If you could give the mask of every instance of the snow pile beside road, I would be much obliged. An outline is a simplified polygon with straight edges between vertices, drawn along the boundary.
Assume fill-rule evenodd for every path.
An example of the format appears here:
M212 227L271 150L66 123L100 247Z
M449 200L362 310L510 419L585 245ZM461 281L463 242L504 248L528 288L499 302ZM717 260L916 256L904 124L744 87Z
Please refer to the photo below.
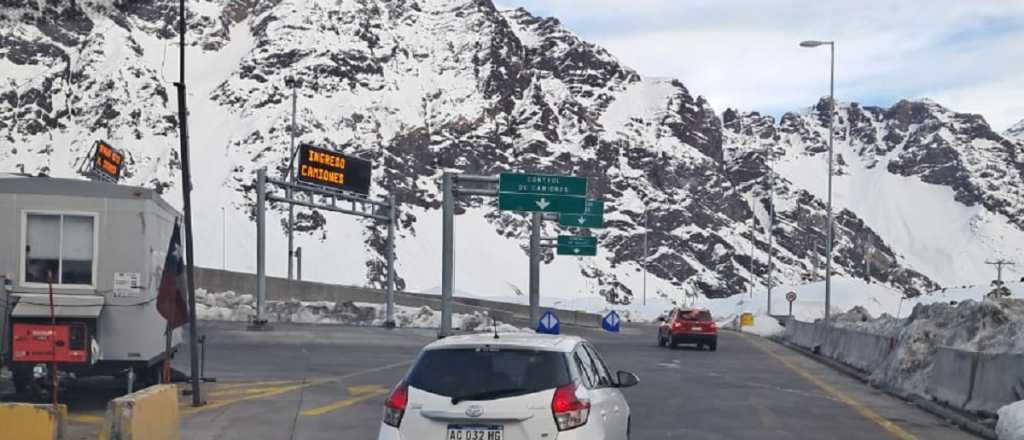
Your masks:
M987 299L981 302L967 301L954 305L946 303L920 304L915 307L908 318L900 320L885 316L869 321L838 321L836 326L897 338L895 349L872 375L871 380L890 388L923 395L939 346L961 350L991 353L1024 353L1024 300L1012 298L998 299Z
M996 428L996 432L1000 440L1024 440L1024 401L1020 401L1003 407L998 411L998 423Z
M385 321L386 308L384 304L368 303L317 301L267 301L265 308L265 316L270 322L293 323L336 324L366 326L382 326ZM253 296L248 294L238 294L232 291L213 293L200 288L196 290L196 305L198 319L205 320L238 321L243 322L250 321L255 315L255 301ZM394 318L397 327L424 328L440 328L441 313L428 307L409 307L396 305ZM452 317L452 327L466 331L492 331L492 321L486 312L476 312L469 314L456 312ZM498 332L518 332L523 330L511 325L497 322Z

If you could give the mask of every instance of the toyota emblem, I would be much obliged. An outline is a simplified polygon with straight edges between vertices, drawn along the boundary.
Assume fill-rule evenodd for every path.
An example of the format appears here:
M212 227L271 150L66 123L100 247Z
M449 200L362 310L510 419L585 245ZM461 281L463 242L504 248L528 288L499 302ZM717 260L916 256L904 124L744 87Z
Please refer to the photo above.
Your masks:
M476 405L471 405L465 410L465 414L469 417L476 418L481 416L484 411L482 406Z

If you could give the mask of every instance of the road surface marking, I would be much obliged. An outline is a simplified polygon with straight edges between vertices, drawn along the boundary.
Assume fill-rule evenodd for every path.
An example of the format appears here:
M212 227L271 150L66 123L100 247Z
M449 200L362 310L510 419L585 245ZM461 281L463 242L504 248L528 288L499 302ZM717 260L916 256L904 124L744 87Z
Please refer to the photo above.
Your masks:
M102 424L104 420L104 417L91 415L72 415L67 417L70 421L87 424Z
M314 408L301 412L302 416L318 416L344 408L349 407L367 400L375 398L386 394L390 391L387 387L379 385L370 385L366 386L354 386L348 388L348 394L352 397L326 405Z
M259 391L237 397L220 400L211 401L204 405L198 407L186 406L181 409L181 415L192 415L225 407L239 402L273 397L293 391L305 388L327 384L340 382L346 379L372 373L409 365L412 361L410 360L368 369L333 377L312 380L292 385L285 385L273 387L267 387Z
M752 340L746 335L739 333L742 339L766 353L780 362L788 368L834 397L853 408L859 413L866 418L877 424L897 438L903 440L917 440L917 437L907 432L889 420L884 418L846 394L826 383L800 367Z

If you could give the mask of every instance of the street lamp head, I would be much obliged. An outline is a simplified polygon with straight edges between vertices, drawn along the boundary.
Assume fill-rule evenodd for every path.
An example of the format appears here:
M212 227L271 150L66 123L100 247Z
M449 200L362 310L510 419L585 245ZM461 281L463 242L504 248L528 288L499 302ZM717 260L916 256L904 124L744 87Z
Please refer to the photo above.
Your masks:
M814 40L805 40L800 43L800 46L803 47L812 48L817 47L823 45L831 44L831 42L820 41Z

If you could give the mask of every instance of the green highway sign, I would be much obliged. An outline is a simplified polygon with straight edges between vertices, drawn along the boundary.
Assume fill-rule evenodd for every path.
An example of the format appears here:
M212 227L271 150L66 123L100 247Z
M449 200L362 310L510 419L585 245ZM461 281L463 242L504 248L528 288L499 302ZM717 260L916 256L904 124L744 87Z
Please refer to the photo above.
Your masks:
M569 214L563 213L559 215L559 225L569 227L594 228L603 228L604 226L603 215L575 214Z
M557 255L595 256L597 247L597 238L585 236L565 236L563 235L558 237L557 244Z
M558 246L575 247L588 247L597 248L597 238L593 236L573 236L559 235L557 241Z
M572 212L581 212L585 209L586 199L582 197L558 195L528 194L506 193L499 193L498 203L499 210L508 211L541 212L561 213Z
M563 213L559 215L559 222L560 226L591 228L604 228L603 216L604 208L604 202L600 200L587 199L584 213Z
M557 246L557 255L587 256L596 256L597 248L595 247L585 248L573 247L569 247Z
M585 197L587 190L587 179L582 177L531 174L519 173L501 173L499 180L499 193L535 194Z

